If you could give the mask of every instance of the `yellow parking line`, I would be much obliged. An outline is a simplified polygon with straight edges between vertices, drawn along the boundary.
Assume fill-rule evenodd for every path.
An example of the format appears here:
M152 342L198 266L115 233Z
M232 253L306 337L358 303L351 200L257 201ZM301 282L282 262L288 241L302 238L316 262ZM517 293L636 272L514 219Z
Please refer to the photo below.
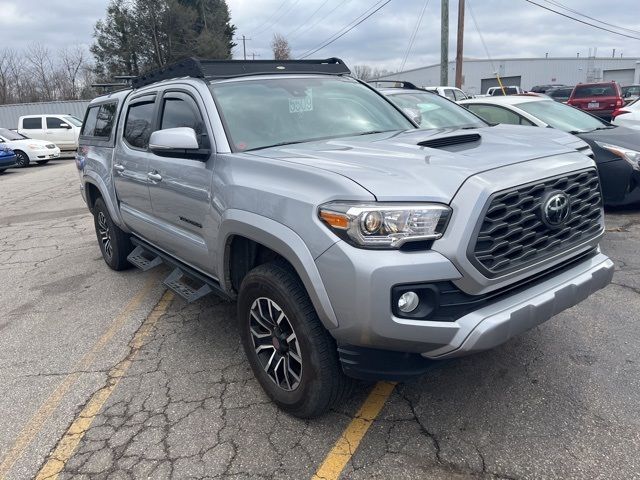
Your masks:
M73 422L37 475L36 480L55 480L75 451L79 443L101 409L131 365L137 353L144 344L145 340L157 322L166 312L173 298L173 293L166 291L159 302L146 319L130 343L131 350L129 355L109 371L107 385L94 393L86 405Z
M114 320L109 328L100 338L90 351L86 353L73 369L75 373L68 374L62 383L57 387L40 407L22 430L0 465L0 479L6 477L9 471L20 457L25 449L32 441L61 402L65 395L82 374L81 372L89 369L99 353L139 306L157 282L156 276L151 276L146 282L143 287L129 302Z
M374 387L365 401L360 408L356 415L349 424L314 475L312 480L337 480L345 467L357 449L361 441L375 419L379 414L393 390L396 384L388 382L378 382Z

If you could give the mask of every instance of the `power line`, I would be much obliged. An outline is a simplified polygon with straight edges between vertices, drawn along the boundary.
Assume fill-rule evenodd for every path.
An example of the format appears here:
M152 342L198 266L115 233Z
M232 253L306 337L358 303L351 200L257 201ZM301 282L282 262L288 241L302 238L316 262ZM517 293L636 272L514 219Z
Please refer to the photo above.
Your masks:
M374 10L369 13L363 18L358 21L354 24L348 27L349 28L345 27L341 30L345 30L341 33L337 33L333 35L323 43L319 46L312 49L304 53L299 59L303 59L315 53L336 41L343 36L365 21L380 10L392 0L387 0L380 5L380 2L374 5L375 10ZM371 8L364 12L366 13L371 10ZM358 18L365 14L361 14ZM343 29L347 28L346 30Z
M585 14L566 6L558 1L552 0L544 0L547 2L573 13L595 21L602 24L615 28L626 31L631 33L640 35L640 31L635 30L620 26L609 23L590 16Z
M399 70L401 72L403 71L407 60L414 43L416 37L427 7L430 1L431 0L425 0L420 14L417 22L410 38L410 40Z
M257 32L256 31L256 35L262 34L263 33L270 28L275 25L297 5L300 1L301 0L296 0L288 7L290 8L285 8L285 9L280 16L276 18L273 22Z
M289 0L283 0L283 1L278 7L278 8L273 11L271 16L270 16L260 24L252 30L248 34L252 34L254 33L265 25L274 18L275 18L277 14L280 10L287 2Z
M475 27L485 51L486 55L489 60L493 70L494 74L497 73L495 66L486 44L475 17L472 6L470 0L468 3L469 11Z
M344 0L338 4L331 10L317 20L308 27L301 32L294 36L287 39L291 42L292 38L297 38L301 35L305 34L311 30L335 11L351 0Z
M311 20L328 2L330 0L324 0L324 2L307 18L303 21L293 30L288 33L287 33L286 37L289 38L293 34L299 30Z
M620 32L603 27L574 17L558 11L530 0L523 0L529 3L537 6L544 9L575 21L595 28L615 34L621 36L637 40L640 40L640 37L630 35Z

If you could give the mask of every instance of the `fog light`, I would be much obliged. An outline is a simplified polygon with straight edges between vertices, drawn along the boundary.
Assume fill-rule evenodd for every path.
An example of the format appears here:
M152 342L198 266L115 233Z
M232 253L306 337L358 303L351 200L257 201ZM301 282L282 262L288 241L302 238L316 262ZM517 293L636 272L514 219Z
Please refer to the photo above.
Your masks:
M409 313L415 310L418 306L419 302L419 298L417 294L413 291L409 291L400 296L398 303L398 307L401 312L405 313Z

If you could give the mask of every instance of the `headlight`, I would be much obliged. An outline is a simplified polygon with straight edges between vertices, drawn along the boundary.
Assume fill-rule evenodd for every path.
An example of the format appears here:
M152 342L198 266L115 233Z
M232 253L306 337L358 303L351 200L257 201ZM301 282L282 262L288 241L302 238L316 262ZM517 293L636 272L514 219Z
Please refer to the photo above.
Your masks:
M615 155L625 160L636 170L640 170L640 152L633 150L601 142L596 142L600 147L605 149L609 151Z
M358 247L383 249L398 248L408 242L434 240L442 237L452 210L446 205L428 203L422 204L396 203L359 203L333 202L319 206L319 217L335 233L341 238Z

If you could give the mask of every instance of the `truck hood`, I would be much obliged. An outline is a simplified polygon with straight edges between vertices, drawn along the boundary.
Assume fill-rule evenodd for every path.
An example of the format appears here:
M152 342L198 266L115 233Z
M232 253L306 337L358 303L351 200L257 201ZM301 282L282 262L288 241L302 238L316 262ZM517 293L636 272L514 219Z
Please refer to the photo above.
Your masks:
M356 182L375 196L377 200L449 202L466 179L481 172L539 158L576 152L574 148L563 145L554 140L558 138L557 131L535 127L513 126L500 126L466 129L433 129L366 135L261 149L245 154L259 156L318 168L342 175ZM461 142L456 144L434 148L434 144Z

